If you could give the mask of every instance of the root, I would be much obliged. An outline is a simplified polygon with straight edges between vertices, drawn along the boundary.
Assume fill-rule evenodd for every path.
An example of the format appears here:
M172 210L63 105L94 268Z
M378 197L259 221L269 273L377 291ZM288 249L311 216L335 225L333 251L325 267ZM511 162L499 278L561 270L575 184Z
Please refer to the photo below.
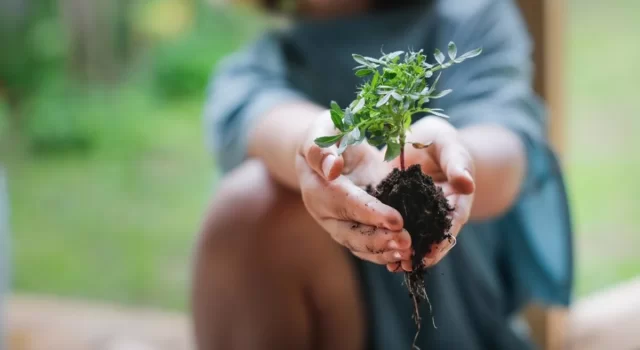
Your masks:
M434 316L433 315L433 310L424 285L424 276L425 270L424 266L419 266L419 267L410 272L405 273L404 280L405 285L406 285L413 303L414 310L413 311L413 317L416 327L416 331L412 345L412 350L421 350L416 344L421 328L421 319L419 306L422 301L426 301L429 306L429 312L431 316L433 326L437 329Z

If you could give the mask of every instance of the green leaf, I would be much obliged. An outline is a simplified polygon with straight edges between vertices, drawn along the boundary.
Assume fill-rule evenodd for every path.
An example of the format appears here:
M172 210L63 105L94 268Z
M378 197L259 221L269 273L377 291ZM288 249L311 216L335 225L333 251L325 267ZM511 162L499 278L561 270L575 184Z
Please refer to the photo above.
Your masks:
M403 54L404 54L404 51L396 51L391 53L387 55L386 56L387 60L391 61L392 60L398 57Z
M337 129L341 131L345 131L344 124L343 124L341 116L333 110L331 110L330 113L332 121L334 125Z
M438 116L446 119L450 119L451 118L447 115L443 113L438 110L436 110L432 109L428 111L428 112L436 116Z
M366 68L368 69L361 69L356 71L355 75L358 77L365 77L370 75L374 72L372 71L374 70Z
M346 150L349 145L343 140L343 142L341 142L337 150L337 155L342 155L342 153Z
M331 106L331 111L336 113L337 115L342 116L343 114L343 112L339 105L335 101L331 101L330 108Z
M444 62L445 58L444 54L438 49L435 49L434 56L436 60L439 64L442 64Z
M392 91L391 94L392 97L398 101L402 101L403 99L403 97L395 91Z
M404 117L404 121L403 125L405 129L408 129L411 125L412 121L412 117L411 114L409 114Z
M346 126L351 127L354 123L354 117L352 112L350 108L348 108L345 110L343 122Z
M384 137L377 135L379 136L374 136L367 139L367 142L371 145L376 147L381 145L383 144L385 140Z
M385 78L390 80L396 77L397 75L397 73L392 70L389 69L385 69L383 74L383 78Z
M431 78L433 75L433 71L429 70L428 69L425 73L425 77L427 78Z
M456 58L457 54L457 48L454 42L450 41L448 45L448 54L450 59L453 60Z
M386 104L389 100L391 96L391 93L389 93L380 99L376 105L377 108L379 108Z
M339 147L338 148L338 155L341 155L349 146L356 145L360 143L364 140L364 135L358 128L354 128L352 131L345 135L342 139Z
M360 142L364 139L364 133L361 133L360 129L356 128L354 128L348 135L349 141L350 139L350 144L356 144Z
M330 108L330 113L332 121L335 127L341 131L344 131L344 125L342 121L343 112L339 106L335 101L331 101Z
M462 55L453 61L456 63L460 63L467 59L472 58L473 58L480 55L482 52L482 48L477 48L477 49L470 51Z
M337 135L320 137L315 139L314 142L320 147L324 148L329 147L333 145L339 141L343 136L343 134L339 134Z
M374 87L377 85L379 78L379 74L376 70L374 73L374 76L371 81L371 86Z
M358 54L353 54L352 57L356 62L362 65L366 66L370 65L369 64L363 56Z
M378 59L370 57L364 57L365 60L372 63L381 64L385 64L385 63Z
M441 74L440 72L432 84L430 88L428 93L430 94L434 92L441 76Z
M447 90L444 90L435 95L430 96L430 98L435 99L441 98L446 96L452 92L454 90L449 89L445 89Z
M389 141L388 143L387 141L387 148L385 154L384 160L386 161L390 161L394 159L400 155L400 152L401 148L400 144L393 141Z
M356 104L353 108L352 113L355 114L359 112L364 107L365 103L365 99L363 98L361 98Z

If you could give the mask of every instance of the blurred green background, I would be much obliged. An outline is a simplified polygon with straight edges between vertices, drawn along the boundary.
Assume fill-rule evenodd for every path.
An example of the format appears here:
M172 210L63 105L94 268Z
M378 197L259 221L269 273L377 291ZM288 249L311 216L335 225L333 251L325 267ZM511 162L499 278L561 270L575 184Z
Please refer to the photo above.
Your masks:
M216 177L213 161L205 151L201 115L207 80L217 60L255 36L266 22L250 9L218 7L194 0L88 1L32 0L29 12L19 10L24 0L9 0L0 12L15 11L14 21L5 21L0 40L0 158L8 170L13 230L14 290L18 292L45 293L182 309L186 307L191 249L199 223ZM640 22L633 16L640 11L640 2L629 0L603 2L569 0L566 66L568 128L568 149L564 156L577 233L577 296L581 296L640 274L640 222L640 187L635 184L640 175L640 140L635 138L640 129L640 100L635 96L640 74L632 68L640 58L640 46L634 44L640 36Z

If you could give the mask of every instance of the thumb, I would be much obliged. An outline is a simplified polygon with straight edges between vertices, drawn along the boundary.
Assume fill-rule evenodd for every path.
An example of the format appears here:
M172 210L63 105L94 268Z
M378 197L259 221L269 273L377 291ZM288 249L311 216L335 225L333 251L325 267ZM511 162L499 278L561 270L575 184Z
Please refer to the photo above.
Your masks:
M451 185L455 191L461 194L472 194L475 189L475 184L473 176L468 168L461 166L455 166L447 169L447 177L448 181Z
M440 162L441 166L445 171L447 179L455 191L461 194L472 194L475 190L475 185L473 169L474 169L473 161L470 154L463 145L456 141L443 142L440 148Z
M337 155L337 148L333 146L326 148L322 148L314 144L309 148L305 157L309 166L320 176L326 180L331 181L337 178L342 172L344 165L344 161L342 157Z

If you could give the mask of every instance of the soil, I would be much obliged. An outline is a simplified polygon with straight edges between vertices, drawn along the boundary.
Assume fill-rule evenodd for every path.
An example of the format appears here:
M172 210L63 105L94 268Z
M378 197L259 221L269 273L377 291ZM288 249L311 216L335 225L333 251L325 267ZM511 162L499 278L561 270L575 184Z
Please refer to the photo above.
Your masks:
M441 188L435 185L432 178L421 171L420 165L413 165L404 171L396 169L383 180L375 189L371 190L372 194L382 202L394 208L400 212L404 220L404 227L411 235L414 254L412 263L413 271L405 274L405 282L414 304L414 318L419 332L420 324L419 304L428 299L425 289L424 278L426 271L422 258L430 252L434 244L440 243L446 239L453 239L449 232L451 225L451 219L449 215L453 209L449 205Z

